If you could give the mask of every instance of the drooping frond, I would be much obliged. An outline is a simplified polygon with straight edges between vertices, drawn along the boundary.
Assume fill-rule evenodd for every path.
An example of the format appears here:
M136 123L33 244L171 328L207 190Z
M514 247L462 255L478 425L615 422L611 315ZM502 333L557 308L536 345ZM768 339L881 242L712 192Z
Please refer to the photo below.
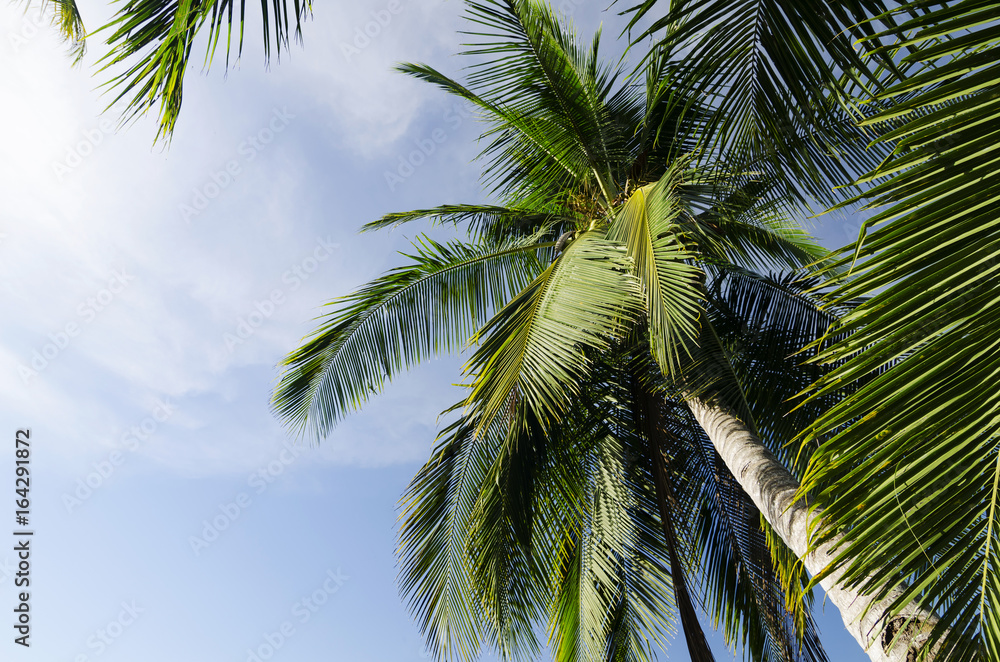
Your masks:
M111 106L125 99L122 122L127 122L158 106L159 129L156 138L169 140L175 127L182 103L185 73L192 66L191 53L196 38L207 25L207 50L204 61L205 66L210 65L220 40L225 34L226 66L235 47L232 41L234 29L239 31L235 51L237 58L242 51L246 0L124 0L112 20L100 29L111 33L106 42L112 49L101 59L102 71L111 70L114 77L106 84L114 95ZM261 11L265 60L269 60L273 51L278 57L292 37L301 38L302 23L311 10L311 0L262 0Z
M686 249L679 234L679 222L684 211L676 195L676 173L672 172L656 183L635 190L622 207L609 231L609 237L624 244L627 248L644 296L653 354L664 373L676 373L684 346L696 337L700 303L699 284L702 272L690 263L693 256Z
M609 348L613 340L623 334L639 312L640 299L637 285L629 270L628 258L621 247L603 238L600 232L590 231L573 241L547 269L507 304L476 336L480 345L465 368L474 378L468 405L481 412L480 425L489 425L506 407L510 394L516 393L545 429L558 420L569 405L588 366L585 349L602 350Z
M412 264L394 269L357 292L327 304L337 308L298 350L285 359L283 371L273 399L273 408L284 421L297 430L323 438L348 411L355 410L401 370L440 353L461 350L487 319L542 271L537 254L548 246L530 243L512 242L504 249L457 243L441 244L425 238L415 245L417 252L409 257Z
M478 496L484 485L492 462L503 446L503 432L475 435L475 425L464 417L441 432L439 444L429 460L417 473L401 500L404 505L397 553L401 559L400 592L406 597L426 639L428 649L439 659L471 661L478 655L483 639L482 625L475 586L468 558L468 537L473 525L472 515Z
M61 37L69 46L71 55L75 64L79 63L86 51L86 32L82 16L76 0L42 0L37 9L42 12L51 12L51 21ZM25 5L25 11L30 11L35 4L29 0Z

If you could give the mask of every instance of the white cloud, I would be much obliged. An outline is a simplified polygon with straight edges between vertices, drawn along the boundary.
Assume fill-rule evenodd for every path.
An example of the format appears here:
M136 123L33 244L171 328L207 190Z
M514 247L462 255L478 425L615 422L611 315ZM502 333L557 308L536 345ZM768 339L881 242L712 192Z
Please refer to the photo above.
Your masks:
M263 71L255 26L247 27L247 48L238 67L223 76L221 58L208 76L189 71L180 125L169 151L150 144L156 131L151 117L118 134L107 129L116 116L99 114L107 99L94 90L93 63L102 46L96 39L84 68L72 69L55 35L42 31L20 47L0 73L0 98L19 100L0 107L0 122L13 129L0 149L0 174L9 192L0 220L0 290L9 316L0 332L0 393L6 396L3 411L51 426L54 445L72 459L103 452L160 397L185 403L142 452L183 473L227 472L260 461L283 435L266 408L276 363L312 329L322 304L396 263L393 252L406 245L402 233L357 236L358 225L415 198L470 200L481 196L467 161L475 147L464 143L472 122L451 129L437 154L392 196L381 173L435 128L448 127L441 115L448 101L439 90L391 71L397 61L427 61L452 74L459 65L462 1L375 1L317 6L315 19L305 25L305 44ZM368 406L369 413L349 420L318 452L328 462L376 466L425 458L431 442L453 368L404 380ZM79 331L27 385L18 372L73 322ZM135 278L98 312L87 303L103 292L117 269ZM276 290L282 298L240 344L226 344ZM342 245L303 279L287 275L307 265L319 238ZM17 8L0 6L0 36L24 24ZM85 5L85 16L108 11L106 4Z

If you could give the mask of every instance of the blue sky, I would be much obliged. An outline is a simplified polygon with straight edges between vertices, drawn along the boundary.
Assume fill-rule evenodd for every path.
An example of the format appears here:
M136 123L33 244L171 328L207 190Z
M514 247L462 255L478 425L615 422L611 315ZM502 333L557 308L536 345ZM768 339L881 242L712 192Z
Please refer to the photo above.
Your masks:
M0 642L0 658L41 661L247 661L247 650L275 644L274 660L425 660L419 633L395 589L394 537L398 497L432 446L438 413L457 399L458 357L435 360L403 377L319 446L293 446L267 409L278 361L310 330L322 304L391 267L418 229L360 236L359 225L387 212L484 198L475 164L477 128L472 119L439 91L390 71L396 61L420 61L457 73L462 2L365 2L320 4L304 31L305 41L265 71L252 28L242 60L232 71L191 69L175 137L168 150L152 143L156 128L148 119L116 132L93 65L103 48L96 37L81 68L71 67L63 46L32 9L0 4L0 91L5 139L0 146L0 177L7 195L0 216L0 293L5 317L0 332L0 433L9 439L0 452L0 484L10 497L0 517L13 516L13 433L24 426L32 429L32 648L15 647L9 624ZM621 20L601 2L563 3L586 34L603 21L608 45L620 30ZM865 659L829 606L820 624L834 660ZM858 225L842 216L825 218L816 230L832 247L850 240ZM13 609L12 545L0 544L0 603ZM84 1L84 18L92 29L108 18L108 6ZM684 660L682 641L668 655ZM367 25L374 38L358 39Z

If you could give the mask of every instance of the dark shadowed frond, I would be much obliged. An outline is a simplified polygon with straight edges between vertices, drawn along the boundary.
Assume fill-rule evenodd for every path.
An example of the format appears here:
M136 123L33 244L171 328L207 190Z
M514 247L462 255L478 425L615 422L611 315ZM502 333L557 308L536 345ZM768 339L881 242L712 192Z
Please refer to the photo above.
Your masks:
M567 211L555 205L550 210L487 205L460 204L456 205L443 205L436 208L390 213L362 227L364 231L395 227L402 224L420 220L429 220L436 224L464 225L470 239L492 242L502 242L513 237L525 237L550 235L557 238L566 231L575 228L584 219L568 215Z
M885 13L887 5L879 0L823 3L792 0L689 0L667 3L648 0L633 7L632 24L658 10L661 15L635 41L654 35L680 64L671 83L687 91L679 99L698 98L709 111L702 124L699 138L706 151L724 158L732 172L750 181L759 178L777 185L775 192L801 203L811 199L830 202L844 196L831 188L848 182L880 162L886 147L869 148L872 134L857 127L853 116L860 111L847 109L840 90L850 81L868 87L879 84L881 67L893 67L891 58L867 58L857 50L854 39L875 32L866 19Z

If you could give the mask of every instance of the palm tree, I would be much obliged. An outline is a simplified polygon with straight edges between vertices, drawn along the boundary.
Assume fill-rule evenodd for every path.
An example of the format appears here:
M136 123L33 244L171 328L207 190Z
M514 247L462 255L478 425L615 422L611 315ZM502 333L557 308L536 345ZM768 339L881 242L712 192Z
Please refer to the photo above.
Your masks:
M669 48L656 48L645 66L645 84L619 83L618 72L599 63L596 38L589 47L577 43L548 9L534 2L470 2L470 13L481 39L467 87L426 66L406 65L401 70L439 86L477 106L488 121L485 176L501 201L496 205L454 205L390 215L366 227L375 228L428 217L468 225L470 243L421 244L410 262L343 300L312 337L288 359L274 399L278 415L301 431L323 437L342 416L359 406L397 372L437 352L476 346L466 367L470 391L462 406L477 438L500 426L513 438L536 425L543 435L556 430L578 405L597 356L611 351L628 337L642 337L664 380L669 382L771 528L814 575L825 570L837 539L811 550L807 526L823 519L799 497L799 484L761 438L704 307L707 276L716 265L753 264L761 258L795 267L818 258L814 245L779 213L793 195L787 178L768 179L771 150L728 151L728 140L686 157L712 118L696 100L678 103ZM923 640L909 629L884 636L886 601L875 602L833 574L822 581L855 637L876 661L918 650ZM829 142L849 124L835 120L836 105L828 102L814 109L817 119L781 158L797 158L801 169L820 156L811 148L821 137ZM933 624L936 617L913 606L910 612L921 624ZM864 154L860 142L841 148Z

